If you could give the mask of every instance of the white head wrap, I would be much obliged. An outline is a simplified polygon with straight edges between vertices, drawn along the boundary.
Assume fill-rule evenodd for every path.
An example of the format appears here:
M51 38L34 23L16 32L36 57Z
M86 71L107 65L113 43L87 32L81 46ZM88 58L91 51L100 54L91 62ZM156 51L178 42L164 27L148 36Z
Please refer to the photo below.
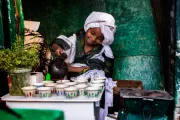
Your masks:
M84 27L85 32L90 28L100 27L101 31L104 36L105 40L104 38L103 45L109 45L113 43L114 39L114 34L116 30L115 21L114 17L111 15L107 13L101 12L92 12L87 18L85 22Z

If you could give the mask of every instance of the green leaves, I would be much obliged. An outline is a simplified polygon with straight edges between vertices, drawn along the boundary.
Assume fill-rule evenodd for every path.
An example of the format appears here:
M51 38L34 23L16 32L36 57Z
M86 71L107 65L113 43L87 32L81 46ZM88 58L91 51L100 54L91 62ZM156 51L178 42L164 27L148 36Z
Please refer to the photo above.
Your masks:
M31 67L35 66L38 62L38 48L35 44L26 49L22 48L15 44L15 45L12 46L11 49L4 49L0 50L0 69L8 70L12 70L17 68L26 67Z

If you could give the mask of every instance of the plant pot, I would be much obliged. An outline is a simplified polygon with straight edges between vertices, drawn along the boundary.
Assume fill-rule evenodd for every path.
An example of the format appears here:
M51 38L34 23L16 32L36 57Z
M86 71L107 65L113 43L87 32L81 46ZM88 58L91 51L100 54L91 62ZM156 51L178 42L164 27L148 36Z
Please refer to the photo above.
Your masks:
M9 77L10 77L10 81L11 85L9 87L9 91L10 95L15 96L22 96L24 95L22 89L20 88L25 87L31 85L29 84L30 82L30 73L31 69L27 68L19 68L17 69L8 71Z

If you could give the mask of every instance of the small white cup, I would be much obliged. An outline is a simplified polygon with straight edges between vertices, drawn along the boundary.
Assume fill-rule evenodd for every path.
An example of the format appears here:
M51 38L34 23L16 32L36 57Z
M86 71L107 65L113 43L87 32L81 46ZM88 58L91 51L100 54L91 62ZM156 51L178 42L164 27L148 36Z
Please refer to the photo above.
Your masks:
M63 95L64 95L64 89L68 87L68 85L63 84L59 84L55 86L56 91L56 95L60 96Z
M36 87L31 86L27 86L27 87L20 88L22 89L25 96L27 97L31 97L35 96L35 93Z
M89 86L86 84L79 84L74 86L78 88L78 95L82 96L86 95L86 90L85 89Z
M64 85L72 86L77 85L77 82L68 82L63 84L66 84Z
M52 88L51 92L53 93L51 94L55 93L55 85L57 85L57 83L48 83L44 85L47 87L51 87Z
M92 98L98 97L99 93L99 88L97 87L88 87L86 88L87 96L87 97Z
M61 84L67 83L71 81L69 80L59 80L57 81L56 82L56 83Z
M87 84L88 82L88 80L84 79L78 79L76 82L79 84Z
M99 83L104 84L105 84L105 81L103 80L95 80L90 82L93 84L101 84Z
M37 89L39 93L41 98L46 98L50 97L52 93L51 92L52 88L50 87L39 87L41 88L37 88Z

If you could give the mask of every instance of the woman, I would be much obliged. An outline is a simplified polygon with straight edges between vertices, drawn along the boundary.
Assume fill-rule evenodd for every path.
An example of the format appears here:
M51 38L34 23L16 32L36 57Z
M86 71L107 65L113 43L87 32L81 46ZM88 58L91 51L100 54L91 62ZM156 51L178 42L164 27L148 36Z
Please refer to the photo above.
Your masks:
M113 43L114 39L114 34L116 30L115 21L114 17L111 15L107 13L101 12L92 12L87 18L84 25L84 30L81 31L75 35L68 37L62 35L60 36L52 43L51 48L55 53L59 57L64 51L68 56L67 60L66 58L66 63L68 63L68 76L67 74L68 79L75 81L76 80L80 77L84 77L91 80L96 77L102 76L103 77L105 76L109 79L106 79L105 92L103 95L100 105L102 109L100 109L100 120L104 120L104 119L108 112L108 107L113 105L112 104L113 94L112 88L117 85L112 81L111 76L112 78L113 65L114 57L111 48L108 46Z
M111 48L108 46L113 43L114 39L114 34L116 30L115 21L112 15L102 12L92 12L87 18L84 25L84 30L81 31L75 35L72 36L68 38L64 36L60 36L52 43L51 48L55 53L58 57L59 56L64 52L68 51L68 57L69 55L68 62L68 72L69 72L67 77L70 79L70 78L79 76L91 70L100 70L104 71L106 77L110 77L112 76L113 66L113 54ZM72 63L77 63L75 64Z

